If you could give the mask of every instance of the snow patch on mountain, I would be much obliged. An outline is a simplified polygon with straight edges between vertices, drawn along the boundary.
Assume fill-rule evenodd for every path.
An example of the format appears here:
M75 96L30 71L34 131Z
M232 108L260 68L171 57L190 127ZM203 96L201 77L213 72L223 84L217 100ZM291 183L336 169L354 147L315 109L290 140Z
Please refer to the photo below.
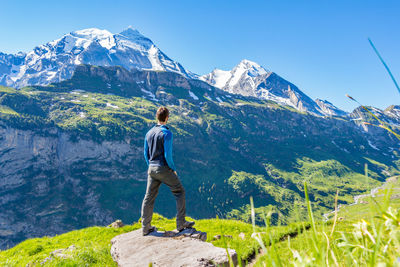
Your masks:
M316 99L315 101L319 108L321 112L327 115L332 116L345 116L347 113L344 111L335 106L330 102L326 100Z
M373 144L372 143L369 139L368 141L368 143L373 149L377 150L381 150L379 149Z
M189 93L190 97L194 99L194 100L198 100L200 99L196 96L198 95L196 95L191 91L189 91Z
M120 108L116 105L111 104L113 103L106 103L106 106L109 107L116 109L118 109Z
M218 69L215 69L210 73L200 77L201 80L205 81L214 86L220 88L224 87L227 82L232 76L231 72Z
M159 101L156 97L154 93L148 90L141 88L141 91L146 94L147 94L150 99L154 101Z

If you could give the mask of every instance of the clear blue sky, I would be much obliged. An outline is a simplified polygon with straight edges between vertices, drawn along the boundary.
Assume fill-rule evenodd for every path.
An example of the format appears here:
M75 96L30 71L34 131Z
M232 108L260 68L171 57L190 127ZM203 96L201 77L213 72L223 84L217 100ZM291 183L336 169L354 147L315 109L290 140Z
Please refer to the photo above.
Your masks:
M98 1L80 0L59 1L3 0L0 3L0 51L7 53L30 50L36 46L58 38L64 34L76 30L91 27L103 28L116 33L131 25L149 38L170 57L179 62L186 68L198 74L208 73L214 68L231 69L243 58L255 61L292 82L312 98L326 99L349 112L357 105L344 96L347 92L364 104L384 108L392 104L400 104L400 96L380 62L367 42L367 37L371 38L392 70L395 77L400 81L400 1L351 1L347 0L325 1L302 0L286 1L207 1L138 1L130 0Z

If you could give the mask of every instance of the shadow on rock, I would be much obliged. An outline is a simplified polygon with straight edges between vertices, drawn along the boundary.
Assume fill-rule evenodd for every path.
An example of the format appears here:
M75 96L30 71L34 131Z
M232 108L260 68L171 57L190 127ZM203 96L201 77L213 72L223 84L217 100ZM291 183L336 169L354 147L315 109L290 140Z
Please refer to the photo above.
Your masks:
M181 231L174 230L172 231L157 231L149 233L147 236L161 237L168 238L180 239L186 237L197 239L204 241L206 241L207 237L207 233L205 232L198 231L194 228L188 228Z

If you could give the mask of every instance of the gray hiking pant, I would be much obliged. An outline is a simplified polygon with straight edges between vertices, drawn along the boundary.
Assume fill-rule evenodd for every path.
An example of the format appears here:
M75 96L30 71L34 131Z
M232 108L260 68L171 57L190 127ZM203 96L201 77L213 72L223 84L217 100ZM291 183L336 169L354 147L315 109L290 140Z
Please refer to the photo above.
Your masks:
M142 205L142 226L145 230L150 227L152 218L155 200L158 193L159 188L162 183L166 184L174 195L176 200L177 210L176 220L177 224L177 230L185 221L185 191L177 175L173 171L172 169L167 166L149 166L148 173L147 187L145 196Z

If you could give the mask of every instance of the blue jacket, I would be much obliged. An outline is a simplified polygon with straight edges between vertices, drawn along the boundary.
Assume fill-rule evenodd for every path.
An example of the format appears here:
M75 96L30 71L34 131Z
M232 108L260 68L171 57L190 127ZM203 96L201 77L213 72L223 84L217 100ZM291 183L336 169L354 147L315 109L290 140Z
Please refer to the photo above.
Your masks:
M144 156L146 161L148 165L159 166L163 166L168 165L171 169L175 171L175 167L172 156L172 145L173 137L172 133L167 126L163 125L157 125L150 129L147 133L145 137L144 146Z

